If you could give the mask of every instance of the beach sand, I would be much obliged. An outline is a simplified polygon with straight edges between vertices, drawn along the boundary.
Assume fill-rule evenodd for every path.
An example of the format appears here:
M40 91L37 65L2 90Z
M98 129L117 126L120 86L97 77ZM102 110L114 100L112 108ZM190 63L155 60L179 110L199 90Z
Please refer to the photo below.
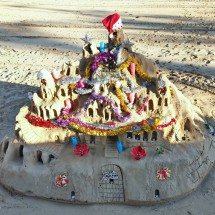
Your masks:
M107 42L107 31L103 26L101 22L104 17L115 12L120 14L123 21L125 33L134 44L133 50L142 54L156 61L161 71L169 76L181 91L196 105L201 109L209 123L215 126L215 29L215 1L194 1L140 0L133 1L129 0L120 1L88 0L73 1L69 0L63 0L59 1L49 0L44 1L40 0L16 0L12 1L0 1L1 10L0 17L0 112L0 139L13 134L15 121L15 117L22 106L29 103L28 92L35 92L40 83L36 78L37 71L43 68L49 70L53 68L60 69L64 62L79 60L82 56L82 39L88 32L98 46L100 41ZM119 205L72 205L27 197L11 193L0 187L0 215L55 214L134 214L161 215L166 214L183 215L213 215L215 211L215 171L214 168L199 188L189 196L183 199L155 206L143 206L139 207Z

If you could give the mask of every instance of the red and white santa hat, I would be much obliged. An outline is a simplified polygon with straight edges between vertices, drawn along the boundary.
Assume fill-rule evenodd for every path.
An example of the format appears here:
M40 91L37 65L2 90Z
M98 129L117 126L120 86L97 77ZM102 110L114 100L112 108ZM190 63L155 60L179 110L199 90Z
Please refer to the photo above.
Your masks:
M116 13L113 14L108 16L104 19L102 21L103 25L106 27L109 32L109 37L112 38L113 36L113 32L114 32L122 28L122 21L120 15Z

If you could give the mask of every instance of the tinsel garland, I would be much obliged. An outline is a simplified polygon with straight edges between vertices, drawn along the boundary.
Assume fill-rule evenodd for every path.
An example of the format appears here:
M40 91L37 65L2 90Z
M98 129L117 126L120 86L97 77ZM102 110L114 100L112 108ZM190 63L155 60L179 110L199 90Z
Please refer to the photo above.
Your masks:
M149 96L147 96L144 101L144 102L141 106L139 110L137 111L138 115L141 115L143 111L144 111L149 100Z
M69 87L74 90L75 88L76 90L76 84L69 84Z
M124 97L120 88L116 88L116 94L118 98L119 99L123 109L125 112L130 113L130 110L125 103L124 98Z
M112 60L116 61L116 55L114 54L109 53L111 52L103 52L101 53L100 53L94 57L92 65L92 71L95 72L102 63L104 63L105 60Z
M132 132L136 135L139 135L143 133L144 131L149 132L150 132L156 129L161 120L161 118L156 118L153 124L151 125L148 124L148 121L144 120L143 122L142 120L141 130L139 131Z
M114 70L122 70L129 67L131 63L131 62L135 63L135 67L137 72L140 77L150 82L154 81L153 80L153 78L147 75L140 66L136 59L133 57L129 57L129 58L126 62L122 64Z
M118 107L115 106L113 101L107 97L99 95L97 95L94 93L93 92L93 96L96 100L107 101L105 102L110 102L114 112L117 116L119 120L119 121L124 122L128 121L132 116L132 114L126 115L128 116L123 116L123 115L119 113L119 111Z
M61 126L52 123L51 121L47 121L42 119L38 117L33 116L29 113L30 114L27 114L25 118L27 119L29 123L35 126L47 128L58 128Z
M89 62L85 70L85 74L87 80L88 79L90 78L90 71L92 64L92 62Z
M176 122L176 119L174 118L172 118L171 121L165 124L158 125L157 128L160 129L167 127L171 125Z

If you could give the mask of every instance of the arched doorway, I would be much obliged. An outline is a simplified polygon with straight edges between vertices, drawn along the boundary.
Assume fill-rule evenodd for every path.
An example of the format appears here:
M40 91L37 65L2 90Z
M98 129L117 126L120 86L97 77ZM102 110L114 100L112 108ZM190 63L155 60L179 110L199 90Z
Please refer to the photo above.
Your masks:
M114 202L112 203L119 202L124 202L125 197L124 196L124 192L123 177L122 172L119 166L112 164L108 164L110 165L105 165L101 167L98 177L98 181L99 181L98 186L100 197L100 202Z

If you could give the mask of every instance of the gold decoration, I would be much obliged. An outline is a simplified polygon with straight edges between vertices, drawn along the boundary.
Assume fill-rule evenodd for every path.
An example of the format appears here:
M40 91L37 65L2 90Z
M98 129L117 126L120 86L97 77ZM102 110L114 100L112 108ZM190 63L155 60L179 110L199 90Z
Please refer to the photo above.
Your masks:
M130 110L125 103L124 98L122 92L120 88L116 88L116 94L118 98L119 99L123 109L125 112L130 113Z
M90 71L92 64L92 62L89 62L87 66L85 71L86 79L89 79L90 77Z

